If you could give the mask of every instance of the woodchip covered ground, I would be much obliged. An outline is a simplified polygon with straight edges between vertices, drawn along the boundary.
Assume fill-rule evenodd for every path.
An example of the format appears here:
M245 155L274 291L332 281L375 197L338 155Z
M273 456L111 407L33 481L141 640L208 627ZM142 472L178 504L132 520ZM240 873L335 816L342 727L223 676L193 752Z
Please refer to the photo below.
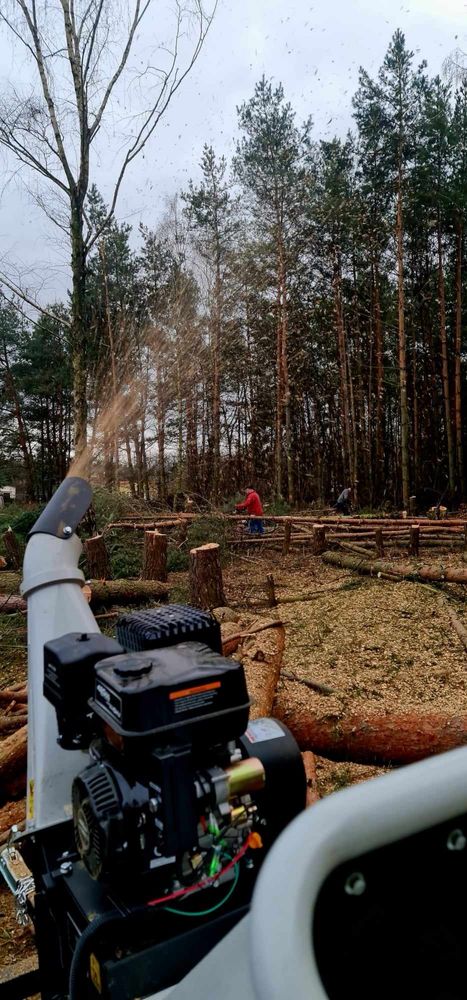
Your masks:
M409 582L396 583L367 578L328 565L304 552L292 552L286 557L270 551L263 556L256 551L236 556L224 573L227 601L239 611L241 624L277 613L266 607L264 585L268 571L273 573L279 602L277 614L286 625L286 643L283 673L330 689L330 694L311 693L316 711L339 717L351 710L376 713L439 710L456 714L467 709L467 655L450 622L445 601L434 588ZM24 615L0 615L0 640L2 644L1 688L22 680L26 673L26 632ZM16 927L10 895L0 886L0 980L13 963L26 961L32 950L30 932ZM382 772L381 768L317 759L319 794L324 795ZM172 600L188 600L186 573L171 574ZM462 620L465 607L464 591L458 586L445 591ZM310 689L294 683L294 697L300 697L300 689L309 704ZM106 616L99 624L111 633L115 618ZM460 555L448 556L449 564L460 564ZM308 600L291 600L307 594Z

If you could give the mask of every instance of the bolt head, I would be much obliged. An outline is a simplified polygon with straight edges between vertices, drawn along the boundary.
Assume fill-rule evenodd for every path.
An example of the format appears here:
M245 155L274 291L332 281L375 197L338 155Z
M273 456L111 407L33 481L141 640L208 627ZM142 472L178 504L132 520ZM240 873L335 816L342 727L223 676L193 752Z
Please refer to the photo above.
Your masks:
M70 527L69 525L64 527L63 532L64 537L68 538L69 537L73 534L73 530L71 526Z
M461 829L453 829L448 836L446 844L448 850L453 851L460 851L464 850L467 844L467 839L464 833Z
M348 876L345 882L344 887L346 894L353 896L360 896L366 891L366 882L362 872L354 872Z

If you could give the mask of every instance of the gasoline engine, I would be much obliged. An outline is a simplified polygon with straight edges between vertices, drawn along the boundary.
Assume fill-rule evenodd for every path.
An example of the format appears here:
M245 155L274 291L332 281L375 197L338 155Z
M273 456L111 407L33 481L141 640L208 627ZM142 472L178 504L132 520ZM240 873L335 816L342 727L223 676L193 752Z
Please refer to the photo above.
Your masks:
M100 634L71 633L45 644L44 694L57 711L58 741L64 749L89 749L91 762L74 780L72 789L73 825L76 848L91 877L108 882L152 884L179 900L212 883L227 884L235 880L237 859L249 850L261 851L303 805L304 785L302 761L294 740L282 724L269 718L248 723L249 701L242 665L221 655L220 626L210 614L174 605L123 617L116 626L119 643Z
M15 1000L40 990L43 1000L132 999L170 988L192 970L248 912L255 881L266 852L279 833L305 806L306 783L301 755L291 734L280 722L269 718L249 721L250 704L242 664L222 655L220 625L210 613L175 604L120 617L115 639L102 635L81 591L84 576L77 567L81 546L74 532L90 501L90 490L83 480L65 480L32 530L26 553L22 591L28 598L29 688L28 795L26 832L0 855L0 869L15 894L21 918L34 922L40 971L17 986Z

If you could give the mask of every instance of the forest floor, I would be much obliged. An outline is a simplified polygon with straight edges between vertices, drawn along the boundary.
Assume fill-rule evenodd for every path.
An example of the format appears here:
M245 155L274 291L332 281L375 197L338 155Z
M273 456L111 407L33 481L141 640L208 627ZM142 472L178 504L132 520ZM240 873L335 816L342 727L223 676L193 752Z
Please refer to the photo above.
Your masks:
M240 555L236 554L223 570L227 603L238 611L243 619L279 616L286 626L286 646L282 674L323 685L331 694L312 694L317 712L341 716L353 708L374 713L445 710L457 714L462 703L467 706L466 652L452 627L446 607L436 588L410 582L394 582L359 576L349 571L330 566L305 552L282 555L270 551L262 555L256 550ZM0 982L35 959L31 932L16 925L10 896L0 883ZM26 679L26 615L0 615L0 641L2 653L0 688ZM338 763L317 757L318 790L321 796L384 772L382 768L349 763ZM188 601L188 578L186 572L170 573L171 601L180 603ZM462 587L445 587L444 594L455 603L456 615L467 624L466 600ZM278 604L274 612L267 606L264 587L268 572L274 575ZM102 630L112 635L120 609L96 617ZM426 561L460 565L460 555L441 556ZM307 600L292 600L306 594ZM311 694L304 686L308 703Z

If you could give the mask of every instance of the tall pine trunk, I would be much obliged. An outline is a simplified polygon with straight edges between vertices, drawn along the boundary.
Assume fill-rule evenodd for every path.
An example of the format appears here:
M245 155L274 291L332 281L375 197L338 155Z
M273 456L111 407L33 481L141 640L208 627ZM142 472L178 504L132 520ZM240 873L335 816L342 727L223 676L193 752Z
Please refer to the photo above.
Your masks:
M340 257L338 249L334 246L333 259L333 282L334 304L338 352L340 383L340 398L343 433L343 459L344 477L347 484L353 476L353 456L350 420L350 404L347 371L346 343L342 295L342 283Z
M217 251L215 283L215 292L212 352L213 391L212 408L212 439L213 445L212 492L214 500L219 500L220 476L220 390L221 378L220 374L221 356L222 293L219 251Z
M455 284L455 369L454 373L455 399L455 431L458 483L463 497L465 492L462 423L462 392L461 369L462 335L462 269L463 247L463 229L462 222L459 218L457 225Z
M294 504L295 494L293 468L292 439L291 410L291 395L288 364L288 323L287 300L287 282L282 239L279 245L279 277L280 299L281 347L281 360L284 414L285 418L285 445L288 492L288 504Z
M437 241L438 261L438 284L439 306L439 324L441 359L444 414L448 461L449 487L452 494L455 489L455 475L454 452L451 417L448 353L446 326L445 288L441 229L439 213L438 213Z
M384 466L384 431L383 408L384 364L383 339L383 332L381 310L380 277L378 264L375 260L373 267L373 292L374 298L373 303L375 366L375 393L376 401L375 424L375 455L376 459L375 480L377 495L381 494Z
M401 435L401 457L402 499L404 508L408 510L410 493L409 476L409 429L407 379L406 341L405 324L405 298L404 287L403 232L402 183L401 171L399 171L397 198L396 223L397 266L398 288L398 350L399 372L400 407Z

